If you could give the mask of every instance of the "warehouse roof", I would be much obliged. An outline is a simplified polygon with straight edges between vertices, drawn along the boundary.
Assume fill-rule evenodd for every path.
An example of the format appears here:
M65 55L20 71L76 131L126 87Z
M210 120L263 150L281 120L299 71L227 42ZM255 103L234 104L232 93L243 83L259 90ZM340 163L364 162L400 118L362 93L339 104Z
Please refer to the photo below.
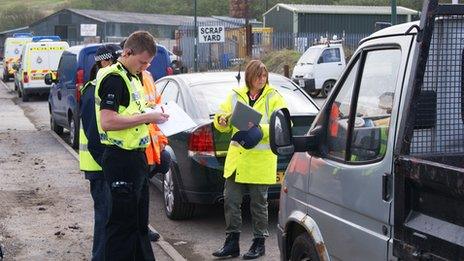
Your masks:
M265 15L272 10L276 8L283 8L291 11L297 13L302 13L337 14L362 14L385 15L391 15L391 6L365 6L343 5L314 5L292 4L285 4L279 3L264 13L263 15ZM419 13L418 11L400 6L397 6L397 15L415 15Z

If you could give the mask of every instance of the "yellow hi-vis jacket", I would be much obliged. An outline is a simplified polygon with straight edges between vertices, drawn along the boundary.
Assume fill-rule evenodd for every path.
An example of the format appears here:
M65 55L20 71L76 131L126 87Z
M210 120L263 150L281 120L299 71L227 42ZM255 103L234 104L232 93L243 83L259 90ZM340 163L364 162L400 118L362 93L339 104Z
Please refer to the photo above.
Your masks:
M120 76L124 81L129 93L130 99L129 104L127 108L120 105L118 109L118 114L123 115L132 115L145 112L146 104L142 85L138 77L133 76L130 81L127 75L127 72L119 62L108 67L100 69L97 74L97 84L95 90L95 108L98 131L99 131L101 143L108 145L115 145L123 149L130 150L146 148L149 143L149 136L147 124L141 124L127 129L115 131L103 131L101 126L100 111L100 106L101 100L98 94L99 89L103 81L108 75L115 74Z
M80 123L79 136L79 160L80 170L83 171L102 171L102 170L101 166L97 163L91 154L88 149L88 140L83 128L82 119ZM82 94L84 90L84 89L88 87L90 84L95 84L95 80L91 82L87 82L86 84L81 91Z
M231 141L227 154L224 169L224 178L229 178L235 172L235 182L239 183L258 184L276 184L277 156L271 152L269 141L269 125L270 117L275 110L286 107L286 103L283 97L275 89L268 85L266 85L261 95L252 107L263 115L259 124L263 133L263 137L259 144L253 148L248 150L244 148L235 141ZM228 132L232 131L232 135L236 133L238 129L230 125L230 121L227 126L223 126L219 125L218 120L219 116L231 114L237 101L249 104L248 91L247 87L234 88L232 92L227 98L225 102L220 105L220 110L215 116L214 121L214 125L217 130L221 132Z

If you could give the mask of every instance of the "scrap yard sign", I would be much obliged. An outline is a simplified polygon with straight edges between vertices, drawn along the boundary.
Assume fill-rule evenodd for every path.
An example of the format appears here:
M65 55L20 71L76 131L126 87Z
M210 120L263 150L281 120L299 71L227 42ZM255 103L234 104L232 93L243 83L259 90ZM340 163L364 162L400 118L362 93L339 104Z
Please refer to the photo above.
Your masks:
M224 42L225 40L224 26L199 26L198 31L199 39L199 43L215 43Z

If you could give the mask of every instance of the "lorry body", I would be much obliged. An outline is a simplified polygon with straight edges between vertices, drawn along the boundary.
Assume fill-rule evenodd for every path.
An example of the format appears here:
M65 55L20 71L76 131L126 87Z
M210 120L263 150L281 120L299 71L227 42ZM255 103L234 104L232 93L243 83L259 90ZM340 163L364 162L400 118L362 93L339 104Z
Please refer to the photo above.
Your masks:
M3 76L3 81L6 82L12 77L14 76L15 70L12 66L17 62L21 55L21 53L25 44L32 41L32 34L18 34L11 37L6 38L4 45L4 60L3 69L4 67Z
M320 93L322 97L327 97L345 67L346 63L344 50L341 43L334 43L326 42L328 43L315 45L308 48L299 59L292 72L292 80L313 97L317 97Z
M50 91L50 87L44 83L44 78L46 74L57 69L62 54L65 49L69 47L68 43L63 41L50 41L46 39L35 42L28 42L23 48L21 59L17 65L15 66L18 70L16 74L17 79L17 87L18 97L22 97L22 101L28 101L31 94L48 94Z
M306 135L292 136L291 118L285 108L271 115L270 138L272 151L281 156L294 154L286 171L281 193L278 229L278 242L282 260L464 260L464 82L462 65L464 61L464 5L440 5L435 1L425 1L420 22L408 23L384 29L362 40L352 59Z

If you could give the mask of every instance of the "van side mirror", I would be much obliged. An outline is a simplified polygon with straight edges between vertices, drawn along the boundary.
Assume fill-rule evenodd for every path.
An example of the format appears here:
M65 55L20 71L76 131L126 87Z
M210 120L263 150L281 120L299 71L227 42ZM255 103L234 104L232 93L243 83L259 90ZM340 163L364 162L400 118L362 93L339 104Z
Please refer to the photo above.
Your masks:
M312 132L308 135L300 136L299 135L293 136L292 130L292 126L290 118L290 114L287 108L283 108L278 110L277 110L271 115L270 124L269 134L270 140L270 146L273 153L277 155L284 156L291 155L295 152L299 152L312 151L316 150L317 146L317 138L319 135L320 131Z

